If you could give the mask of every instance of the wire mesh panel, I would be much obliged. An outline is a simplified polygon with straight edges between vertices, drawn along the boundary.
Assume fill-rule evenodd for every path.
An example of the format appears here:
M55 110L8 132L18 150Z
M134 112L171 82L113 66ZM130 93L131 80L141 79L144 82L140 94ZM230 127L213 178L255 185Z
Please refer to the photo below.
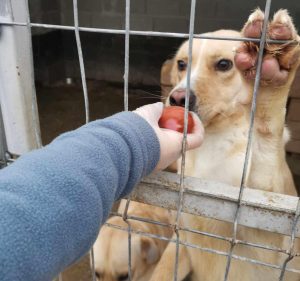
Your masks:
M300 205L298 197L245 188L249 173L254 131L255 116L261 83L261 74L265 47L269 44L293 44L298 42L269 39L267 33L271 4L271 0L266 0L262 30L260 38L239 38L228 36L215 36L207 34L194 34L194 25L196 9L196 0L190 0L190 12L189 33L178 33L130 30L130 0L126 0L125 11L125 30L119 30L81 27L78 19L78 5L77 0L73 0L74 26L53 25L40 23L18 22L1 18L0 26L6 26L54 29L74 31L76 40L85 108L85 117L86 123L90 121L89 103L84 63L81 44L80 32L93 32L98 33L121 34L125 36L124 76L124 110L128 112L129 63L130 35L185 38L189 40L188 47L185 101L184 129L180 175L164 173L155 174L143 180L128 198L123 213L115 212L111 215L122 217L128 227L106 223L109 227L128 232L128 280L133 280L132 263L132 235L136 234L142 236L165 241L175 245L175 250L172 280L181 280L178 271L181 262L180 255L180 246L220 256L226 258L223 281L229 280L230 272L233 261L239 261L279 271L278 280L284 280L286 272L300 274L300 269L294 265L290 266L292 260L300 255L295 248L296 241L300 236L299 220L300 212ZM190 101L192 68L193 62L193 38L208 40L217 40L251 42L259 44L253 93L246 149L239 188L223 183L202 180L185 176L188 117L188 113ZM129 213L131 201L135 201L173 210L173 222L168 223L136 216ZM181 223L183 213L195 216L201 216L225 222L230 226L231 235L225 235L191 227ZM261 230L283 235L289 238L288 246L283 247L276 245L250 241L239 238L240 227L244 232L246 227ZM282 255L284 258L282 263L272 263L261 260L256 257L243 255L234 252L239 245ZM199 245L182 237L183 232L224 242L228 246L227 250L207 247L206 245ZM172 238L135 229L132 225L133 220L170 229L175 233ZM6 165L8 149L4 141L0 153L1 159ZM90 254L92 274L92 280L96 280L94 255L92 248ZM58 280L63 280L62 274Z

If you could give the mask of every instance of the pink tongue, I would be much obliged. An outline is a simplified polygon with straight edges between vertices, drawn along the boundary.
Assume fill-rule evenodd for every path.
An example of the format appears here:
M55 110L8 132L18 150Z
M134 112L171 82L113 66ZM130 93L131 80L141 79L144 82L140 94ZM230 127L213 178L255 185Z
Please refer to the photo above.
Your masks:
M168 119L165 124L166 126L166 128L176 131L180 128L181 128L180 124L178 123L176 119Z

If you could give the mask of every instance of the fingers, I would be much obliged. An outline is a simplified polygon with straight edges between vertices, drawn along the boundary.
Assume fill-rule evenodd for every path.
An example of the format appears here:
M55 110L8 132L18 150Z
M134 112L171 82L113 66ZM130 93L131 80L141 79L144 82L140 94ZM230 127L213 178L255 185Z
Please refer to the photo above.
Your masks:
M194 149L198 147L202 144L204 137L204 128L202 123L197 115L193 112L191 112L194 120L194 126L193 131L192 133L187 135L187 150L189 150Z
M157 123L161 116L163 111L164 106L162 102L158 102L153 104L151 105L153 106L149 107L149 110L152 110L153 116L153 120Z

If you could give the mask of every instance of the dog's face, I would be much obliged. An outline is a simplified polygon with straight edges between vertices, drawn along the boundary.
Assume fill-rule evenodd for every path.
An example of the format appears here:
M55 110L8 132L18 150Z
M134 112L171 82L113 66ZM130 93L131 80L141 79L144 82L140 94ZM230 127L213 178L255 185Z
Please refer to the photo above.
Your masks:
M205 126L211 123L215 118L227 116L233 109L237 103L244 103L249 102L243 81L239 71L235 68L234 60L235 50L240 43L236 41L214 40L202 39L193 39L192 66L190 85L190 99L189 108L197 113L202 120ZM171 83L174 88L169 95L167 104L184 106L187 83L188 50L189 44L187 40L179 49L173 61L173 65L171 71ZM207 34L211 36L233 37L237 38L241 37L239 32L227 30L222 30Z
M128 275L128 233L124 231L115 229L107 226L103 226L94 247L94 251L96 276L98 281L125 281L129 280ZM149 280L154 269L155 264L158 262L160 254L154 239L137 235L132 232L131 241L131 265L132 281L144 281ZM113 217L107 221L112 224L121 226L126 229L129 226L119 217Z

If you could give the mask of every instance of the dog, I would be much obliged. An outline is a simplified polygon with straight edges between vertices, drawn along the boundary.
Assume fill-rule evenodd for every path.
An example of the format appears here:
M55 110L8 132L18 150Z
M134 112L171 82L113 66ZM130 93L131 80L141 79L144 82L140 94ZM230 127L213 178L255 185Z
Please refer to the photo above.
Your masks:
M128 271L128 232L120 230L104 225L101 229L98 237L93 247L94 251L95 269L96 276L98 281L124 281L129 280ZM132 281L149 281L154 269L167 245L167 241L131 233L131 245L132 257L131 261L132 275ZM131 200L128 211L128 215L158 221L163 223L170 224L170 212L164 209L132 201ZM135 220L127 220L134 231L135 230L160 236L171 239L173 231L170 227L164 227L157 225ZM107 223L128 229L128 225L121 217L113 216L107 220ZM122 200L118 212L122 214L125 208L126 200Z
M259 45L251 42L197 39L193 39L189 108L199 115L205 127L205 139L201 147L186 153L185 175L227 183L233 186L240 187L248 136L250 115ZM256 112L254 119L253 137L245 185L249 188L253 188L296 196L296 189L285 159L285 144L290 136L284 125L288 93L299 64L300 50L299 44L266 44L264 53ZM190 273L192 281L219 281L224 279L227 257L191 248L180 246L179 250L178 281L182 280ZM166 104L184 106L185 102L189 41L182 44L174 58L170 76L172 88ZM235 259L232 259L227 280L234 281L269 281L278 280L281 271ZM182 223L186 227L232 238L233 224L202 217L182 214ZM300 41L291 18L286 10L279 10L268 24L267 38ZM265 14L258 8L249 17L241 32L230 30L221 30L206 34L210 36L238 38L245 37L260 38ZM279 234L238 226L237 239L288 249L288 240ZM174 279L175 244L170 243L163 254L152 276L150 281L168 281ZM235 245L234 254L281 266L286 257L279 253L241 245ZM189 232L180 231L180 239L189 243L229 253L231 245L225 241ZM284 280L300 280L299 275L287 272Z

